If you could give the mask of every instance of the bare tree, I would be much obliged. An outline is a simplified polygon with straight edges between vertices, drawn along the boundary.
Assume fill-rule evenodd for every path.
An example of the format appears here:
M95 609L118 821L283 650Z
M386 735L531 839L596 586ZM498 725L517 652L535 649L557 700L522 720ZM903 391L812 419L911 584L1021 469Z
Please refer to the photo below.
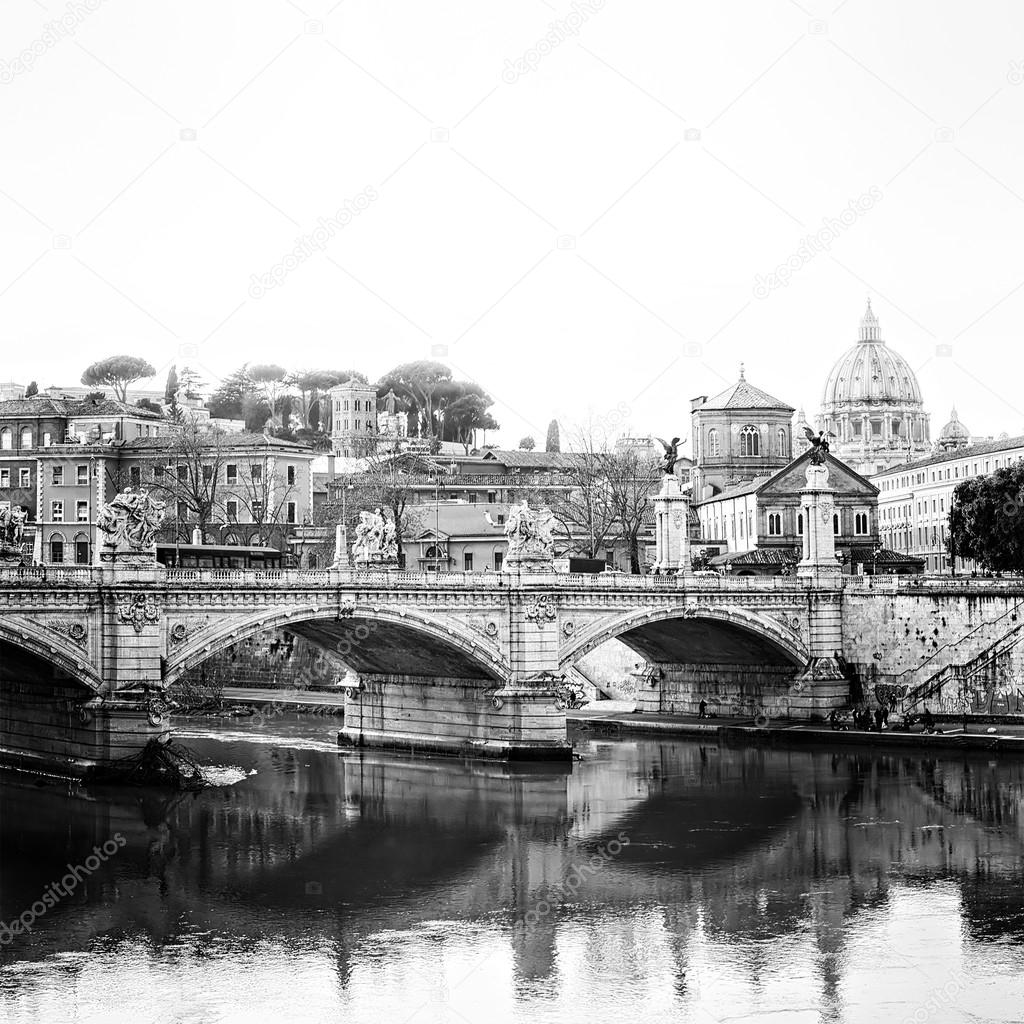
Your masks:
M572 489L552 503L550 510L564 532L569 550L592 558L613 534L616 521L616 507L607 474L610 451L607 440L599 429L592 424L571 432L569 440L572 449L569 459L568 481Z
M633 447L601 453L599 461L602 474L606 482L618 535L626 545L632 574L640 574L639 537L653 512L653 497L657 492L663 473L660 460L651 457L649 452Z
M166 502L167 510L163 532L175 540L190 542L192 527L198 527L205 537L209 527L224 522L225 499L223 470L227 457L227 436L223 431L202 429L196 421L186 419L173 433L156 441L157 448L141 457L137 467L129 466L127 483L136 485L144 482L156 498Z
M240 455L236 470L235 482L229 498L247 513L250 529L255 530L261 546L267 546L274 540L281 542L294 530L298 515L290 515L290 505L296 502L297 490L295 484L288 484L287 477L277 470L275 456L268 446Z

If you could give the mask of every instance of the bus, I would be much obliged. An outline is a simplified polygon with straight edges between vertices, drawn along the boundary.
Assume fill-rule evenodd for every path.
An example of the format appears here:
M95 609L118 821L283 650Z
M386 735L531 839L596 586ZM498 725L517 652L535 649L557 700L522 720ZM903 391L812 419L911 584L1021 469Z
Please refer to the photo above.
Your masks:
M293 556L273 548L256 546L158 543L157 548L157 561L168 568L197 568L278 570L292 567L295 560Z

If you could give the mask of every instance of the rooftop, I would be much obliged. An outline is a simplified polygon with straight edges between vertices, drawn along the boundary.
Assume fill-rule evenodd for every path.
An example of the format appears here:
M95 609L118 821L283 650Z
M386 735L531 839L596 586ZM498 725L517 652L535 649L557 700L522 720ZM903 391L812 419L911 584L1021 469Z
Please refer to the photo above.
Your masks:
M702 410L729 410L770 409L787 411L791 413L795 411L792 407L751 384L745 378L744 371L741 367L740 379L734 385L698 406Z
M898 475L937 465L980 456L995 454L1014 449L1024 449L1024 436L1016 436L967 446L951 452L945 452L920 460L895 466L873 475L877 477Z

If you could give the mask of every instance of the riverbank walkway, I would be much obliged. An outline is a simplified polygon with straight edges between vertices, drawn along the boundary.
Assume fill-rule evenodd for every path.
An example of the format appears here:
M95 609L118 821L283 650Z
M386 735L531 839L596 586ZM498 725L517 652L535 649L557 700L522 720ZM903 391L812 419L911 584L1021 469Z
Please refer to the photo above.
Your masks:
M964 749L1012 751L1024 756L1024 724L967 720L966 728L962 720L937 719L937 733L860 730L834 730L822 724L772 719L760 724L749 718L700 718L696 716L634 712L632 701L600 701L566 713L570 727L583 734L612 735L623 734L656 736L662 738L675 736L741 743L776 743L782 745L810 745L888 747L899 746L920 749ZM227 687L223 692L224 703L298 711L320 708L344 708L344 692Z

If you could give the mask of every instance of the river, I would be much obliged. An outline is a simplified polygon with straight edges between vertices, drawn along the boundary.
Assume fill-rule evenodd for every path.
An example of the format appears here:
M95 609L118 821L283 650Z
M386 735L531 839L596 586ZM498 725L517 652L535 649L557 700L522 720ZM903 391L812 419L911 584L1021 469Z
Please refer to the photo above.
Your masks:
M760 749L582 734L574 766L526 768L337 751L331 721L282 715L267 722L182 722L179 737L211 766L218 785L194 795L95 787L4 773L0 782L0 1022L179 1024L278 1022L703 1022L1020 1021L1024 1008L1024 765L981 758L929 759L902 753Z

